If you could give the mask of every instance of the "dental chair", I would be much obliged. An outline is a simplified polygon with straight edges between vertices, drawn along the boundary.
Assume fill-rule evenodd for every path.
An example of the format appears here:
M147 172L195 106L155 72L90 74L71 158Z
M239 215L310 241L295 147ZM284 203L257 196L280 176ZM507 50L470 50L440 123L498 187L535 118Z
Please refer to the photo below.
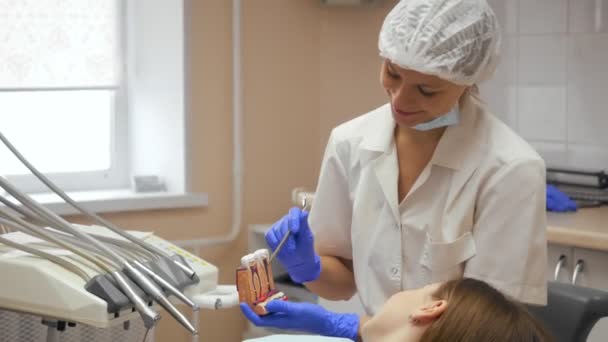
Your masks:
M529 311L536 317L543 322L555 338L557 342L584 342L587 338L596 322L604 317L608 317L608 292L557 282L549 282L548 287L548 305L543 307L533 306L528 306Z

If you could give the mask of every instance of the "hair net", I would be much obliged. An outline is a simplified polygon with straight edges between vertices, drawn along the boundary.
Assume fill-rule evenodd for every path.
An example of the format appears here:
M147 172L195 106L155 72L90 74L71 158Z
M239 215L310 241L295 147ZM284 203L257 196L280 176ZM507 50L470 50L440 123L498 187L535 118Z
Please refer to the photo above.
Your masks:
M471 85L490 78L496 68L500 43L499 27L494 13L485 0L401 0L385 18L379 37L379 45L380 55L401 67L411 69L426 74L434 75L457 84Z

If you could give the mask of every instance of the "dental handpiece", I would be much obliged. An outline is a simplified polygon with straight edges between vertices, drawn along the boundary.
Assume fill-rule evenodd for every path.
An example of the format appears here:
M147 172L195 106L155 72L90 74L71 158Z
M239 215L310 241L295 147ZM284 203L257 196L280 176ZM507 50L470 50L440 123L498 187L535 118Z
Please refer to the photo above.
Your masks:
M33 175L67 203L98 224L104 226L117 234L156 255L168 258L170 260L181 269L192 279L196 276L193 269L186 263L171 258L170 254L163 250L127 233L123 230L91 211L80 205L53 183L43 174L36 169L14 146L0 131L0 140L24 166L30 170Z

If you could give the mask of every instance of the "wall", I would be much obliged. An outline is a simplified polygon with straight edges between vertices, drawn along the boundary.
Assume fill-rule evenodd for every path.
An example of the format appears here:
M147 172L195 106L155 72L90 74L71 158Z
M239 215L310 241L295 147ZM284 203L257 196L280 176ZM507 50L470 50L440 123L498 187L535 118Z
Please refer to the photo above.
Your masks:
M380 83L380 68L382 60L378 53L377 39L383 19L396 1L384 1L380 6L372 8L356 7L349 8L333 7L324 8L321 14L322 18L320 37L320 47L319 52L321 60L320 71L320 116L319 120L320 132L320 149L324 148L332 128L339 124L362 114L387 102L387 97ZM318 156L320 162L322 156L321 152Z
M243 228L248 224L274 222L289 208L290 190L297 186L314 187L324 146L331 128L383 103L386 99L379 82L379 58L377 54L377 35L383 18L395 1L387 0L378 8L324 8L315 0L243 0L244 133L245 151L244 207ZM482 93L497 114L528 139L551 161L608 168L606 107L608 99L604 80L608 78L608 34L605 19L608 12L608 0L521 0L492 0L506 32L504 59L496 78L482 87ZM191 0L188 44L190 52L190 150L193 191L209 192L209 208L109 214L111 220L127 228L153 230L167 239L182 239L226 234L231 224L232 123L231 116L231 0ZM239 341L245 324L238 309L216 312L202 312L200 341ZM242 234L236 242L203 251L202 256L220 268L220 282L233 283L233 270L246 250L246 235ZM189 341L189 337L166 314L157 332L157 341ZM591 14L598 3L602 6L598 14Z
M494 111L536 148L550 165L608 169L608 135L605 130L608 125L608 86L606 82L608 76L608 0L490 0L503 24L505 34L503 60L496 78L482 87L482 94Z
M209 207L200 209L161 210L103 215L123 227L133 229L152 230L164 238L172 240L226 235L231 225L232 124L231 119L232 102L231 61L231 32L232 2L223 0L190 1L190 26L188 31L189 65L191 88L189 96L191 109L188 128L190 136L191 191L209 193ZM239 310L235 308L215 312L201 311L200 341L239 341L245 324ZM220 268L220 282L226 284L234 283L234 269L246 249L246 236L242 233L236 242L203 250L202 257ZM191 341L189 335L165 312L156 332L156 341ZM266 220L281 213L278 207L274 212L267 214ZM245 201L252 204L251 192L246 192ZM251 218L244 217L244 222L251 222ZM70 218L77 222L81 218ZM258 207L262 207L263 203L259 202Z
M274 222L289 209L291 189L298 186L315 187L323 150L331 127L381 104L385 98L379 84L379 62L376 41L381 21L392 2L387 0L380 8L324 8L315 0L243 0L242 21L244 100L244 185L243 230L249 224ZM225 235L231 226L232 160L232 61L231 40L232 0L190 0L188 37L190 93L189 145L192 191L209 193L208 208L118 213L104 216L120 226L130 229L152 230L167 239L183 239ZM215 312L201 311L200 341L240 341L246 323L237 308ZM201 256L220 268L220 283L234 283L234 271L246 249L246 235L244 231L236 242L204 250ZM156 332L156 341L191 341L190 337L165 313ZM69 217L73 222L84 222L81 217Z
M386 0L377 8L322 8L317 0L243 0L243 36L245 180L243 229L248 224L274 222L288 209L291 189L298 186L314 188L324 147L332 127L384 103L387 99L379 83L380 58L377 53L377 37L383 17L396 1ZM483 97L490 105L493 111L531 142L549 162L608 168L607 102L608 56L608 0L491 0L505 31L503 60L495 78L481 87ZM232 123L231 116L231 0L191 0L189 37L191 90L190 97L191 118L189 123L193 191L209 192L209 208L115 214L108 217L127 228L151 229L170 240L226 234L231 224ZM201 323L201 341L239 341L245 324L238 309L216 312L203 312ZM219 267L221 283L233 283L233 270L246 250L246 236L242 233L237 242L203 251L202 256ZM189 341L189 337L165 315L157 334L157 341Z

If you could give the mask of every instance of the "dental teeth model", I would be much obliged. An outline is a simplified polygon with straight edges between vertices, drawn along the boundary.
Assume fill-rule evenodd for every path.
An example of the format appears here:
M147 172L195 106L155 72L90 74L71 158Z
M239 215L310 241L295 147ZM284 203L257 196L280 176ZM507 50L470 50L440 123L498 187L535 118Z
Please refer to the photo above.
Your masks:
M251 254L246 255L241 258L241 266L236 269L236 276L237 288L239 295L239 301L248 303L251 307L253 311L259 315L263 315L267 314L265 307L267 303L273 300L287 300L287 297L280 291L275 288L272 270L269 261L269 253L267 249L260 249Z

